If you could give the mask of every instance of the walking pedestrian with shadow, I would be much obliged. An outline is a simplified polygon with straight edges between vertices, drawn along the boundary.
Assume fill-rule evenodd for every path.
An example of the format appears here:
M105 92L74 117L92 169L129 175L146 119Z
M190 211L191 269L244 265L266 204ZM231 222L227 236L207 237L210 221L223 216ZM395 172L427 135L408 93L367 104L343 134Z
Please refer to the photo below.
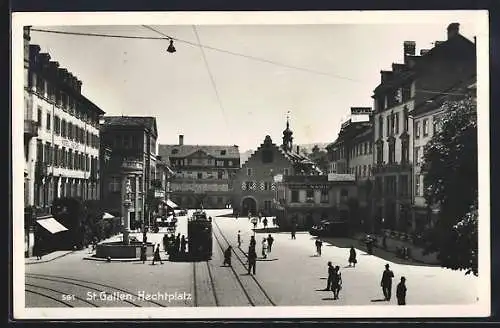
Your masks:
M231 266L231 259L232 251L232 247L230 244L227 249L224 252L224 259L223 266L227 265L230 266Z
M145 229L143 232L143 237L142 240L143 238L143 243L147 243L147 234Z
M263 224L265 230L267 228L268 222L267 218L265 218L263 220Z
M397 286L396 294L397 300L398 305L406 305L406 296L407 288L405 284L406 278L403 276Z
M291 232L291 239L296 239L296 235L295 237L296 231L296 224L294 223L292 223Z
M391 297L392 283L392 279L394 278L394 274L389 268L389 264L386 264L383 273L381 281L381 286L383 290L384 297L386 301L390 301Z
M152 265L159 261L161 265L163 263L160 256L160 244L157 244L155 249L153 258L152 263Z
M267 246L268 248L267 238L264 237L262 241L262 256L264 259L267 258Z
M272 250L272 246L274 241L274 239L271 235L270 233L267 238L268 244L268 252L269 254Z
M143 263L143 264L145 263L147 259L146 254L147 248L146 243L142 243L141 248L140 259Z
M323 243L322 242L320 239L318 239L315 241L317 256L321 256L322 246Z
M334 296L334 300L338 300L339 296L339 293L342 288L342 280L339 266L335 266L334 272L332 285L332 289Z
M252 218L251 223L252 221L253 227L254 231L255 230L257 225L257 218Z
M180 251L181 253L185 253L186 246L187 242L185 237L183 234L180 241Z
M355 268L355 266L357 262L356 256L356 252L353 246L351 246L350 251L349 260L348 258L349 266L350 267L351 267L351 263Z
M240 230L238 230L237 239L239 249L241 246L241 237Z
M255 276L256 272L256 263L257 255L255 249L255 247L251 247L250 245L248 252L248 257L247 255L248 261L248 274L251 274L252 271Z
M328 271L327 286L324 290L324 291L328 291L332 290L333 276L334 278L335 269L333 266L331 261L330 261L327 263L328 267Z

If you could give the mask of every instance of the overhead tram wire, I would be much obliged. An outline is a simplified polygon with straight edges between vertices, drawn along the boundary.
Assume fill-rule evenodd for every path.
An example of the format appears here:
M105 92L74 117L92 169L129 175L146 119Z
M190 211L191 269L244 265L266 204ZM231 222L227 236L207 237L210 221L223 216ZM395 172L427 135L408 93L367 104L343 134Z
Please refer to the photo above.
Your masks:
M70 32L43 29L31 28L30 31L55 34L70 35L113 38L132 39L153 40L157 41L162 40L173 40L177 42L188 44L193 46L200 47L224 53L246 58L271 64L287 68L308 72L313 74L326 76L332 78L349 80L353 82L363 83L363 81L327 73L281 63L261 58L243 54L209 46L203 45L169 36L147 25L141 25L165 37L128 36L124 35L92 33ZM461 96L467 94L436 91L420 89L415 90L424 93Z

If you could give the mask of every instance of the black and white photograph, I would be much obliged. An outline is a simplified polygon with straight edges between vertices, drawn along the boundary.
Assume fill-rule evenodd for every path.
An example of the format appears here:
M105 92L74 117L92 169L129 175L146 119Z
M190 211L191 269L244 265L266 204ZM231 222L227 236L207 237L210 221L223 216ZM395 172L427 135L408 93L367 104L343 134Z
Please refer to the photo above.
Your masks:
M17 319L288 318L484 317L490 315L490 230L488 16L486 10L447 11L299 12L12 13L13 264L13 315Z

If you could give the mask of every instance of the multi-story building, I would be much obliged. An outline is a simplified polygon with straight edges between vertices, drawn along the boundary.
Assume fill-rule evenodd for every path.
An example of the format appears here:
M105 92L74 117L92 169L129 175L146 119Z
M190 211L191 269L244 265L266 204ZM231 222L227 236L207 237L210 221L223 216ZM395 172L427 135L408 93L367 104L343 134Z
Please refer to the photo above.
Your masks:
M75 197L86 200L99 198L99 117L105 113L81 93L82 82L64 68L60 68L58 62L52 61L49 53L41 53L39 45L30 45L29 28L25 28L24 40L25 68L25 98L24 143L25 166L24 170L25 180L25 206L35 211L27 210L25 214L33 219L50 214L50 207L54 199L65 197Z
M293 222L297 229L308 229L322 220L349 222L351 218L352 204L352 200L357 198L357 190L353 174L343 174L331 173L327 175L277 175L275 179L276 185L274 204L276 211L276 215L280 230L289 230Z
M476 60L475 45L459 34L459 23L453 23L448 26L448 39L444 41L437 41L433 49L420 51L420 56L415 55L416 45L413 41L404 41L404 64L392 64L392 71L381 71L381 83L375 88L373 97L375 106L374 121L375 162L373 171L375 179L373 210L375 217L373 223L376 230L382 228L406 232L415 229L411 220L412 202L412 181L413 141L420 130L420 126L413 126L410 122L409 113L431 99L468 79L475 74ZM426 129L430 129L430 122L426 121Z
M100 121L102 150L110 149L109 155L100 157L102 161L108 158L102 165L102 185L101 198L106 211L118 217L124 217L126 212L130 213L130 226L131 230L142 228L142 224L147 224L150 215L155 209L150 201L151 195L157 189L163 189L154 182L156 176L157 146L157 130L156 119L152 117L126 116L106 116ZM124 191L127 184L130 188L131 194L130 199L132 204L128 209L124 209Z
M240 167L240 155L238 145L188 145L184 144L184 136L180 134L178 144L159 145L159 154L169 165L175 173L170 182L170 199L175 203L181 207L188 208L227 208L231 202L231 194L232 178L236 172Z
M476 84L476 78L475 76L443 94L439 95L430 101L414 108L410 113L410 117L413 121L414 130L413 147L413 170L414 174L413 185L413 198L412 225L416 232L421 232L428 227L433 225L438 218L439 208L435 206L432 207L427 205L424 196L425 187L424 182L424 176L421 171L421 167L423 160L425 147L435 134L439 132L441 128L442 117L445 113L442 104L446 101L460 100L470 95L475 100Z
M271 215L272 213L276 187L274 176L280 174L286 176L303 174L318 175L322 172L317 168L316 164L307 157L301 154L299 147L293 147L293 133L289 127L289 122L287 121L286 128L283 132L283 143L279 146L273 143L270 136L266 136L264 141L242 166L235 176L233 186L233 210L241 215L248 215L248 211L255 215L260 212L264 215Z
M357 196L355 200L356 206L352 210L350 220L354 228L357 225L369 224L371 213L372 179L373 153L373 125L371 113L371 108L364 108L366 113L370 113L367 121L354 121L350 119L343 123L337 139L331 144L327 146L329 157L331 173L346 174L352 174L355 178L357 189Z

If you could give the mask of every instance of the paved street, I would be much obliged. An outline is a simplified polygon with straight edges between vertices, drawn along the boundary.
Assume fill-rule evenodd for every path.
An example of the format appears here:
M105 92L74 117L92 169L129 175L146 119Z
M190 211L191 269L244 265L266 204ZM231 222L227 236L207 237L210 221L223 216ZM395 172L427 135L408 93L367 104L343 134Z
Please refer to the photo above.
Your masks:
M346 268L349 249L324 244L322 257L315 257L314 238L307 233L297 233L297 240L291 240L289 233L272 233L275 240L271 254L266 260L258 259L256 277L246 275L243 251L247 252L249 239L252 234L250 221L245 217L237 219L229 217L230 210L209 210L208 214L214 218L214 255L210 262L165 262L153 266L149 260L145 265L138 261L106 263L102 261L83 260L90 255L86 249L47 262L26 265L26 307L40 307L69 306L78 307L117 306L222 306L275 305L341 305L396 304L395 296L390 302L380 302L382 291L379 285L384 264L389 263L395 275L393 294L397 283L403 274L407 279L407 304L469 304L476 300L478 279L460 272L436 267L392 263L357 250L358 263L356 268ZM339 300L333 300L332 293L320 290L326 287L327 260L341 267L343 286ZM227 240L235 249L233 256L233 267L222 267L223 257L222 252L227 246ZM187 235L187 217L180 217L178 232ZM148 241L161 243L162 231L157 234L149 234ZM244 242L241 250L237 249L236 233L240 230ZM267 233L257 232L256 237L259 257L261 251L260 242ZM101 299L102 291L106 292L106 300ZM74 295L64 300L62 295Z

